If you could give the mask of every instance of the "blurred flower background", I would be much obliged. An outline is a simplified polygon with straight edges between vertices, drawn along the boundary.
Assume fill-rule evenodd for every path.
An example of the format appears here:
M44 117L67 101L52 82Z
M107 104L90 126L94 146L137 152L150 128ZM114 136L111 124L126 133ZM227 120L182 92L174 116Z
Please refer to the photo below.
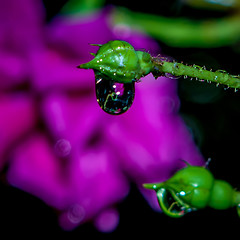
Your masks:
M98 47L89 45L91 43L101 44L113 39L121 39L129 42L137 49L144 49L154 55L160 54L191 64L205 65L209 69L223 69L234 74L239 74L238 59L240 51L239 39L240 7L239 1L197 1L185 0L159 1L157 8L154 1L150 1L146 4L130 5L121 1L85 1L81 0L59 1L54 4L50 1L32 0L0 0L0 108L1 112L0 125L0 138L1 196L0 205L2 230L22 230L25 234L30 231L75 234L81 236L111 238L131 232L138 236L163 229L170 225L174 228L195 227L204 220L205 230L214 222L219 227L227 216L233 230L235 223L240 224L235 211L217 212L209 209L194 213L177 220L170 219L159 212L155 194L141 188L141 183L166 180L179 168L184 166L182 159L194 165L204 165L204 159L211 158L210 169L216 177L227 180L234 186L240 186L238 174L239 99L239 93L203 82L182 78L177 80L162 77L155 81L150 74L136 85L136 96L132 107L128 112L120 116L108 115L100 109L95 99L94 84L94 73L90 70L78 70L76 66L91 59L90 52L96 52ZM148 17L152 15L137 15L138 12L152 14L162 18ZM176 28L178 22L180 27Z

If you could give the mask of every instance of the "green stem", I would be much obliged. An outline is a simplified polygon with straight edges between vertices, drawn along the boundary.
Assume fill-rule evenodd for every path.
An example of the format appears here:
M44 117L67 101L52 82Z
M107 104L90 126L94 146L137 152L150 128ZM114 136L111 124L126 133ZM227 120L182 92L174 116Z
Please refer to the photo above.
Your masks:
M104 5L105 0L69 0L63 7L61 10L61 13L65 14L76 15L80 14L87 13L91 12L100 8Z
M223 84L228 86L229 87L237 89L240 88L240 76L235 76L230 74L223 70L218 70L214 72L205 69L205 67L201 67L195 64L191 66L185 65L181 63L175 62L169 62L165 60L161 60L161 58L153 58L152 60L154 67L153 75L157 77L167 73L171 74L174 76L182 76L186 77L195 78L198 80L204 80L217 83L218 84Z
M162 183L147 183L143 184L143 187L147 189L151 189L156 190L164 186L164 182Z
M116 25L118 23L129 25L136 29L141 30L149 34L155 38L161 41L170 46L177 47L187 47L185 48L194 47L218 47L223 46L230 45L237 42L240 38L240 17L239 15L216 19L211 19L200 21L193 20L184 18L171 18L149 14L129 11L129 10L123 8L119 8L114 12L113 19Z

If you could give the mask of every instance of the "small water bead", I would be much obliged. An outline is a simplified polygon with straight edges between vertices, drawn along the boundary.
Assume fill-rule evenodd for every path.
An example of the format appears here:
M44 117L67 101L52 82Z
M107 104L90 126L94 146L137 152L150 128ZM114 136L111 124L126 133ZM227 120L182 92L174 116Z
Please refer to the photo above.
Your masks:
M110 80L105 76L95 71L95 86L97 101L100 107L107 113L114 115L118 115L123 113L127 111L131 106L133 102L135 93L135 84L134 82L128 83L119 83L112 80Z

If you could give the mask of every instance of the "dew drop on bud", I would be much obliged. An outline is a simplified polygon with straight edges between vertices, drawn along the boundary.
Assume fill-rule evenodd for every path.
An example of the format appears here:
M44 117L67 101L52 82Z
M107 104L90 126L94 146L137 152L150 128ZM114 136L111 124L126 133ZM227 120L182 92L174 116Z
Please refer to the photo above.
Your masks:
M99 72L95 71L95 86L97 101L100 107L107 113L114 115L118 115L123 113L127 111L131 106L133 102L135 93L135 84L134 82L126 83L119 83L112 80L99 73Z

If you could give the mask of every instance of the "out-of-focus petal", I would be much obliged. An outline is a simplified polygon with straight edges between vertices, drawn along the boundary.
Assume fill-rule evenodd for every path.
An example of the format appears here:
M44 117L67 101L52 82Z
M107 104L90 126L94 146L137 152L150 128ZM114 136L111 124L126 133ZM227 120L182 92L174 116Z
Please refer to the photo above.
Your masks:
M32 49L42 41L43 34L42 30L42 26L44 17L43 7L40 0L27 0L23 1L15 0L8 0L6 1L0 1L0 47L8 50L17 54L25 54Z
M40 0L28 0L24 1L14 0L4 0L0 2L0 79L1 77L0 89L5 89L11 87L17 86L27 81L29 76L30 68L28 61L28 55L33 51L43 45L43 30L44 14L43 7Z
M58 52L53 49L44 48L40 51L35 51L31 56L30 66L32 75L31 81L35 89L40 92L52 91L61 90L80 90L82 89L93 90L95 82L94 72L90 71L80 71L77 67L79 64L79 60L75 60L70 57L67 57Z
M68 204L67 200L68 192L67 178L63 170L63 163L56 157L54 153L54 149L49 143L46 137L40 134L36 134L20 145L13 153L12 157L13 159L9 169L8 176L8 180L10 184L36 196L40 198L48 204L54 207L59 209L63 209Z
M112 208L108 208L110 209L106 209L103 211L95 218L94 223L95 226L99 231L104 232L109 232L107 233L114 231L118 225L119 221L119 214L117 210Z
M36 122L36 115L35 106L33 101L31 97L26 95L20 94L11 94L7 95L0 95L0 110L1 114L0 121L0 140L1 144L0 149L0 155L1 157L0 166L1 169L4 163L3 158L3 154L5 154L7 150L21 138L33 128Z
M104 11L95 12L87 16L81 17L82 16L76 17L63 16L57 17L49 26L48 33L49 39L49 43L54 45L54 47L66 53L71 54L75 56L80 56L84 62L90 59L91 57L88 52L96 52L97 48L96 46L92 46L89 44L103 44L108 41L113 39L113 35L111 30L107 23L108 15L106 10Z
M0 54L0 80L1 78L0 85L0 90L2 91L21 84L27 80L27 75L28 71L26 62L24 58L20 56L5 51L1 51Z
M90 52L96 53L98 47L89 44L103 44L116 38L128 41L138 50L146 50L153 54L159 51L156 42L140 33L133 31L129 28L123 34L119 33L119 28L109 27L109 9L83 17L58 16L48 25L46 33L42 27L43 19L42 7L39 0L27 0L23 3L18 0L0 1L0 51L4 53L0 57L0 76L3 80L0 84L2 91L6 87L20 84L28 79L30 84L24 87L24 91L30 91L35 98L36 106L27 94L23 97L17 96L0 97L0 110L3 114L0 120L1 140L0 156L22 136L32 128L35 122L35 107L39 107L40 119L42 133L37 133L31 136L26 134L25 139L18 142L18 146L11 149L11 157L12 161L9 167L8 176L9 183L40 198L48 204L60 210L59 224L65 229L69 230L91 219L95 219L95 226L101 231L112 231L118 224L118 214L111 207L117 202L123 199L129 191L129 185L126 174L139 186L144 182L159 181L167 179L178 168L183 164L180 160L185 160L194 165L202 164L202 159L189 133L182 120L178 115L179 104L176 81L172 79L160 78L156 81L152 76L148 76L136 85L136 95L133 105L128 112L120 116L111 116L102 111L97 102L94 91L94 73L90 70L78 70L76 66L91 59ZM157 203L151 192L139 188L154 208L157 209Z
M125 197L129 190L129 186L124 176L119 169L119 168L116 156L110 154L109 150L104 146L99 146L93 149L92 148L86 149L85 153L73 155L74 160L70 170L71 174L72 183L71 185L72 195L71 199L73 200L72 204L60 217L60 223L63 228L69 230L97 215L101 209L103 209L119 201ZM82 210L77 214L73 212L73 207Z
M122 166L140 187L141 191L154 210L160 210L156 198L152 192L141 188L141 184L145 182L154 182L163 181L170 177L177 169L183 166L182 160L188 161L192 165L202 165L204 161L202 157L194 143L191 135L188 131L183 121L178 114L179 104L179 100L177 96L177 88L176 81L172 79L160 78L157 81L148 76L143 79L141 83L136 84L136 96L132 108L125 114L119 117L108 127L107 132L109 139L116 151L116 153L122 163Z
M133 176L138 183L142 183L145 181L155 181L164 180L170 176L178 167L182 166L181 158L182 159L196 165L202 164L203 160L194 144L193 140L184 123L178 115L179 101L177 97L177 92L175 80L163 78L157 80L151 80L149 76L140 83L136 85L136 96L132 108L125 114L117 118L108 129L111 141L116 144L117 152L122 155L123 167L127 169L128 173ZM119 149L119 144L122 147Z
M88 141L91 141L91 136L98 136L96 135L105 129L100 130L101 123L104 119L102 114L102 110L100 109L93 93L88 94L83 92L71 97L66 94L61 93L51 94L44 99L42 106L44 119L47 125L50 132L55 139L64 138L70 141L72 145L78 144L79 149L87 144Z

